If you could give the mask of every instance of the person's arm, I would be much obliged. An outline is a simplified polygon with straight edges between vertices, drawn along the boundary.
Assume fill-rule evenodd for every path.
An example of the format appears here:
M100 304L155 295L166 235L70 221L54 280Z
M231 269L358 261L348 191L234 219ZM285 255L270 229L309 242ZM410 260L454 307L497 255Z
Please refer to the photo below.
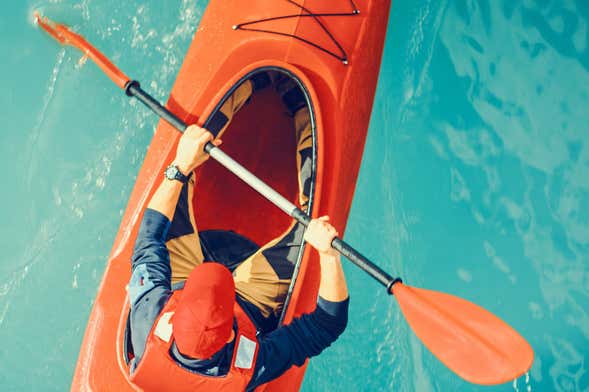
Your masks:
M322 217L311 222L305 234L305 240L315 248L320 253L321 275L319 293L316 310L293 320L290 324L277 329L259 339L260 344L253 377L246 390L251 391L256 387L277 378L293 365L301 366L306 359L320 354L323 350L330 346L344 331L347 323L349 298L345 277L341 266L339 254L331 248L331 243L337 235L337 231L328 223L328 217Z
M334 227L329 224L329 216L324 216L317 219L313 219L307 228L305 235L305 240L315 248L320 253L321 278L320 282L319 293L320 297L332 302L339 302L345 300L348 296L348 291L344 273L341 264L339 252L332 248L331 244L333 240L338 234Z
M204 129L194 125L186 129L179 142L177 149L176 157L171 164L177 166L181 173L186 176L208 159L208 154L204 152L204 147L208 142L212 142L217 146L221 144L220 140L213 141L213 135ZM159 212L165 216L171 221L173 217L182 187L182 183L178 181L164 179L148 204L148 208Z
M142 221L132 257L132 265L133 275L129 287L130 300L132 305L143 295L155 286L170 286L171 274L168 251L165 245L167 234L183 185L180 181L163 178L161 183L149 202ZM183 174L187 175L207 160L209 155L204 152L204 147L208 142L213 140L212 134L196 125L189 126L180 139L177 149L176 156L173 162ZM212 143L219 145L222 141L218 140Z
M171 270L168 251L165 244L167 235L183 185L180 181L164 179L149 202L143 217L136 241L132 258L132 274L128 287L129 298L131 306L131 318L130 323L133 349L137 363L142 356L148 334L159 313L169 298L171 287ZM178 146L176 156L172 164L176 165L183 174L187 175L206 160L208 156L204 151L205 144L213 138L209 132L197 126L190 126L181 137ZM219 145L221 141L215 141L214 144Z

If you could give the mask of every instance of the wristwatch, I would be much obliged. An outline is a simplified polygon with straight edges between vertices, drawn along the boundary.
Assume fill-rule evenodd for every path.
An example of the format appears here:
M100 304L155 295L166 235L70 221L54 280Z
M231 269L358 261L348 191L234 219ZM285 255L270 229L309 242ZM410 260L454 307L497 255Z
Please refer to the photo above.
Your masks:
M164 173L165 177L169 180L175 180L179 181L184 184L188 181L190 175L187 176L182 173L176 165L170 165L165 169Z

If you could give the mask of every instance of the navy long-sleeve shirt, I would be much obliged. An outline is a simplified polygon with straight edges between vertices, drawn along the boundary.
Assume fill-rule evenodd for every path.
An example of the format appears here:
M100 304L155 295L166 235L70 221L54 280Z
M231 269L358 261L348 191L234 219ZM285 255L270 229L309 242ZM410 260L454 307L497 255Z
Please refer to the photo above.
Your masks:
M144 352L148 335L156 319L172 294L170 261L165 242L170 222L164 215L154 210L146 209L136 242L132 262L132 276L128 287L131 306L130 324L132 345L135 357L131 364L131 372L135 369ZM254 369L254 375L247 388L248 391L276 378L293 365L301 366L307 358L317 355L332 344L344 330L347 323L348 299L341 302L332 302L319 297L316 310L293 320L289 325L280 327L268 333L258 335L259 350ZM224 376L230 368L234 345L234 341L228 344L211 358L206 360L201 360L186 358L173 345L171 354L183 367L211 376ZM237 300L247 309L249 304L238 296Z

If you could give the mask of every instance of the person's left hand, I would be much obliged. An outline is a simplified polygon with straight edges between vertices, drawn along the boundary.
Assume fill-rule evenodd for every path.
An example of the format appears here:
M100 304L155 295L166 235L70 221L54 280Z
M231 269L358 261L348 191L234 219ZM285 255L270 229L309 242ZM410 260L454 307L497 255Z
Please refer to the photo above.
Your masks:
M204 150L206 143L211 142L216 146L218 146L223 142L220 140L215 140L212 134L205 129L195 125L190 125L181 137L177 149L176 158L174 159L174 163L184 175L190 174L195 168L199 166L207 160L209 156Z

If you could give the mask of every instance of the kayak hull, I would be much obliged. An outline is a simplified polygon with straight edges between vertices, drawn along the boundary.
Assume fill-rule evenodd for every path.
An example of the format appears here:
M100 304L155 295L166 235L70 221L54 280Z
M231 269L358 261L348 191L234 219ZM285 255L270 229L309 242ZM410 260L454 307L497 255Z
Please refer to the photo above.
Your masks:
M353 197L373 102L391 0L355 0L359 14L344 16L328 16L316 18L304 16L305 12L288 1L266 0L217 0L210 2L183 63L166 106L185 122L203 124L232 86L252 72L265 67L275 67L291 74L304 86L312 109L316 135L316 176L312 216L329 215L334 226L343 234ZM73 379L71 390L128 391L137 390L128 380L128 369L124 357L124 335L129 306L125 288L130 278L130 260L143 211L162 178L162 172L172 159L180 134L164 121L160 121L139 173L110 255L88 323ZM224 177L226 184L221 187L206 179L229 175L210 159L197 181L195 208L199 230L230 229L245 233L260 245L278 234L290 223L290 218L235 179ZM267 137L240 142L227 136L222 149L293 201L297 190L290 185L283 185L268 167L286 156L272 150L273 141ZM306 246L300 268L284 318L284 323L315 308L320 274L317 254ZM269 391L292 391L300 389L306 365L293 367L282 376L259 389ZM298 1L308 10L318 13L350 13L354 10L349 1ZM233 29L236 24L290 14L299 16L282 20L266 22L263 29L297 36L297 38L272 33ZM264 211L263 220L247 216L238 218L241 203L260 206L257 212ZM349 64L305 42L301 38L338 53L338 44L343 48ZM228 188L241 197L228 199ZM199 206L223 206L221 211ZM329 37L329 33L338 41L336 45ZM269 220L275 229L268 230Z

